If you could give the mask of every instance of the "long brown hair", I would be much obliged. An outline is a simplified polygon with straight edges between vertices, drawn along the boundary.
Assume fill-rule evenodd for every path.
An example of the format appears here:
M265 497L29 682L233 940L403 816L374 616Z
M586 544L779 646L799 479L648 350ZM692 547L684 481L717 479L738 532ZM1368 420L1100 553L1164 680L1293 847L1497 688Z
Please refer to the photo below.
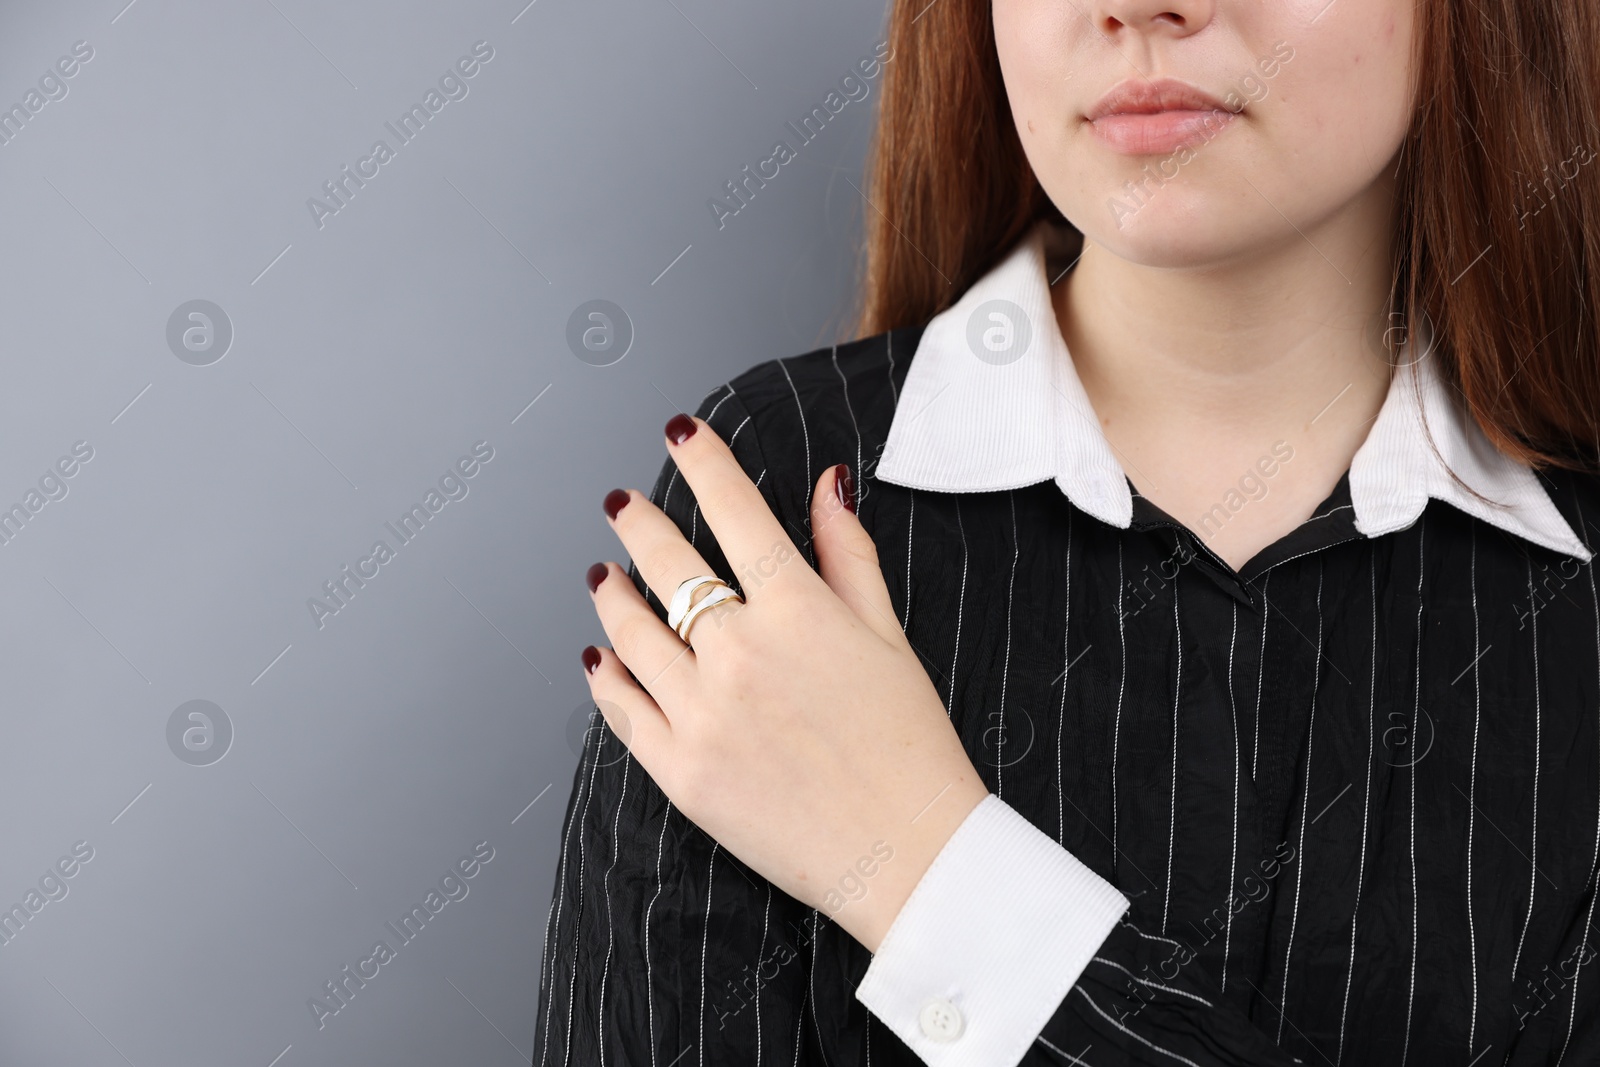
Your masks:
M1600 4L1586 0L1418 0L1415 66L1418 102L1395 175L1398 211L1390 306L1414 323L1419 308L1432 325L1439 370L1492 442L1511 458L1533 466L1592 470L1600 465L1600 164ZM1042 217L1063 218L1037 182L1018 139L1003 83L988 0L894 0L888 24L893 61L886 65L867 170L868 202L857 327L861 337L926 321L952 303Z

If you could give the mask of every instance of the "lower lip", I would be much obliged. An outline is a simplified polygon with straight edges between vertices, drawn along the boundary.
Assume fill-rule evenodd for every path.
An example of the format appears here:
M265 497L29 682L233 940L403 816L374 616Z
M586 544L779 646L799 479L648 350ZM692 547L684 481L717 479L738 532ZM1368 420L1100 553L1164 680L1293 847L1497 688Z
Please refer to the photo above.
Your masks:
M1106 116L1089 123L1104 145L1118 152L1131 155L1157 154L1174 151L1182 147L1209 139L1231 124L1235 114L1225 110L1198 111L1194 110L1171 110L1145 114L1122 113Z

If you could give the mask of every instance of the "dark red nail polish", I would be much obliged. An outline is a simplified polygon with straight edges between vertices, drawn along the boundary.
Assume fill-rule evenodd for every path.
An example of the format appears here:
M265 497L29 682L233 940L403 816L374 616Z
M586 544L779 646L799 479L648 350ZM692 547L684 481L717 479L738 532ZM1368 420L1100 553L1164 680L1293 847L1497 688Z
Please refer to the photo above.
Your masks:
M835 489L840 503L854 515L856 508L855 492L852 479L847 464L838 464L835 468Z
M629 501L630 497L626 490L620 489L614 489L608 493L604 499L603 506L608 517L615 520L616 516Z
M605 563L600 562L591 565L586 574L586 583L592 594L603 580L607 577L608 569Z
M595 646L590 645L585 647L582 652L582 662L587 673L594 674L603 660L599 651Z
M693 419L688 415L680 413L675 415L665 424L665 435L675 444L680 445L696 432L697 426Z

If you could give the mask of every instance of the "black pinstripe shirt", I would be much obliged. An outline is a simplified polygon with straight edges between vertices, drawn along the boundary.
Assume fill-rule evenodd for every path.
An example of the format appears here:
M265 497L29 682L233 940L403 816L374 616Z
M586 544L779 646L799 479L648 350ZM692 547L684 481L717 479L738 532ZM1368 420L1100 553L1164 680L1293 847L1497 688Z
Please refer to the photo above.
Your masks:
M1591 967L1600 836L1600 603L1591 566L1432 498L1410 526L1369 537L1356 528L1348 473L1308 520L1235 572L1188 529L1135 492L1126 528L1082 510L1051 480L994 492L932 492L874 478L922 328L915 327L756 367L708 395L698 411L726 440L809 559L807 496L826 465L849 462L896 610L990 791L1129 898L1130 906L1026 1048L1021 1064L1600 1064L1600 967ZM541 968L534 1064L907 1066L924 1062L854 995L872 956L833 923L772 887L682 817L603 725L592 731L573 780ZM1537 478L1570 530L1588 544L1600 528L1600 482L1557 471ZM732 575L669 460L652 492L723 578Z

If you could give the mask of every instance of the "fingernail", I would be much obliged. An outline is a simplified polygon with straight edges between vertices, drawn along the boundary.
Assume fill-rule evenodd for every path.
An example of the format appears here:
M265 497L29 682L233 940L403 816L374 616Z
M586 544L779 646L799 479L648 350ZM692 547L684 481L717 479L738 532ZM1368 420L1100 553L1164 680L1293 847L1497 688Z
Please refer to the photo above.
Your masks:
M582 662L587 673L593 675L600 665L602 658L598 649L591 645L585 647L582 652Z
M586 575L586 583L592 594L603 580L607 577L608 569L605 563L599 561L588 568Z
M852 479L847 465L842 463L835 466L835 484L836 494L840 503L854 515L856 508L855 493Z
M608 517L614 520L619 512L629 502L630 497L626 490L620 489L614 489L608 493L604 499L603 506Z
M680 445L696 432L697 427L694 421L690 416L681 413L674 415L665 425L665 435L675 444Z

